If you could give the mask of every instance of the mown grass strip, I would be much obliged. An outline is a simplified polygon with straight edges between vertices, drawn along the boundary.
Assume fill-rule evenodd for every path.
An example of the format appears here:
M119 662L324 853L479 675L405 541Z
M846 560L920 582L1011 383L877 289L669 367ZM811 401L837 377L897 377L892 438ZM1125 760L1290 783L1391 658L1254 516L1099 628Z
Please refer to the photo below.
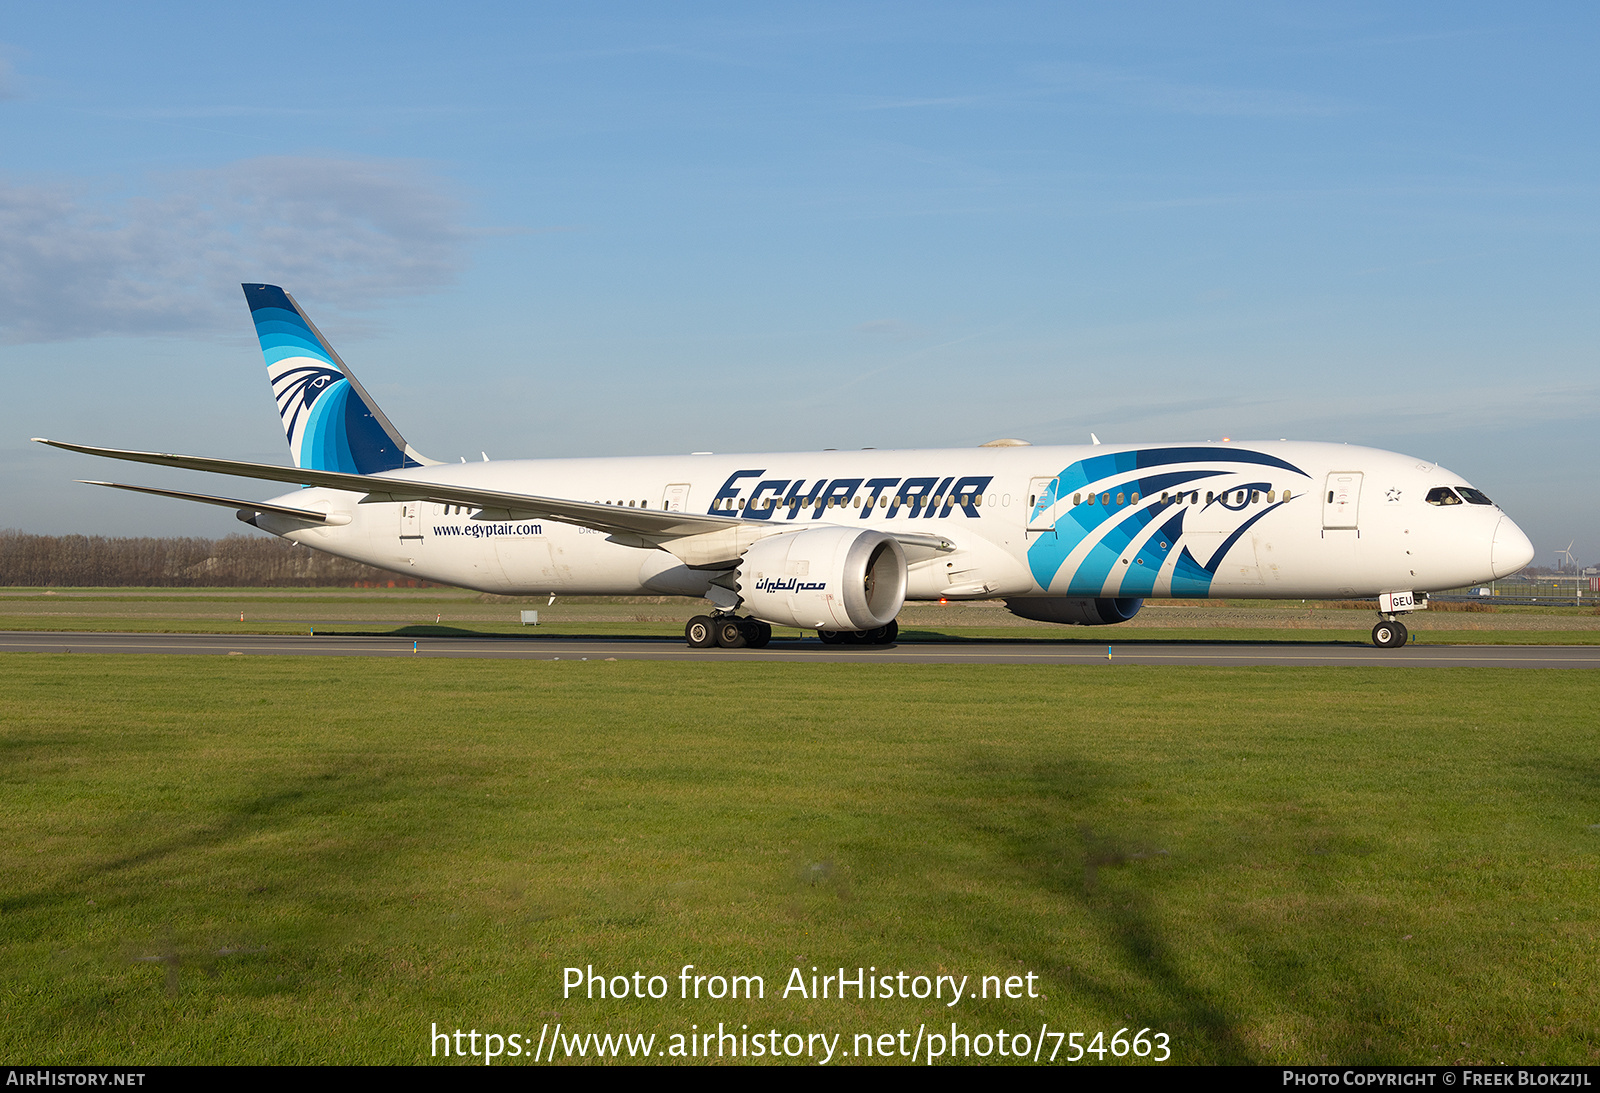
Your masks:
M1195 669L608 663L13 655L0 658L0 805L6 1057L21 1062L415 1062L429 1059L429 1024L536 1034L547 1020L581 1030L678 1032L719 1023L852 1035L955 1020L972 1029L1151 1027L1171 1035L1175 1062L1593 1062L1600 995L1594 897L1600 853L1600 678L1591 673L1444 669ZM813 965L973 975L1038 973L1046 999L967 1003L783 1000L785 977ZM675 976L681 965L765 976L764 1002L562 999L564 966Z

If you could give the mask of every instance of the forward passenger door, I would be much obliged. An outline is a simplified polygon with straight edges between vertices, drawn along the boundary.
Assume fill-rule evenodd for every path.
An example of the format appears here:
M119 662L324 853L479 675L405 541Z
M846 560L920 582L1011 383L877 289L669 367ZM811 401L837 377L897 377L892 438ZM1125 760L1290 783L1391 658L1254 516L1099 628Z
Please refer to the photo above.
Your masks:
M1328 475L1323 500L1323 527L1327 530L1349 530L1358 528L1359 498L1363 476L1362 472L1332 472Z

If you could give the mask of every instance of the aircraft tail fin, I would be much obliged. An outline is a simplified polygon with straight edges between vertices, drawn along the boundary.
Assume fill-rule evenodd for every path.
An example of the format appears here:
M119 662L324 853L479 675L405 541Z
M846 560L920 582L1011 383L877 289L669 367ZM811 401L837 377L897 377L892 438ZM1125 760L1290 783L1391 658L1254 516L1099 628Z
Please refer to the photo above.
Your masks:
M413 450L290 295L275 285L243 284L268 370L268 374L296 467L363 474L438 463Z

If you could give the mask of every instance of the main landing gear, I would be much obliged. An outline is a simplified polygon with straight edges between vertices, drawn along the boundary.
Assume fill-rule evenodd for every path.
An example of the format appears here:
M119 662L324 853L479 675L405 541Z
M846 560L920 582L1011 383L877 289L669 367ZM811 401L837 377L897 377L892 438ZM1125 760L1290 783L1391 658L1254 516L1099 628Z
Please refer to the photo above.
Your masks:
M685 631L686 641L691 648L701 649L714 647L731 648L763 648L770 642L772 635L771 625L759 620L728 615L724 616L696 616L687 623Z
M1409 635L1406 627L1401 623L1395 620L1380 621L1373 629L1372 634L1373 644L1380 648L1395 648L1403 646L1407 643Z
M891 620L887 625L864 631L841 631L819 630L817 635L821 641L828 644L891 645L898 639L898 621Z
M685 627L685 638L690 648L705 649L716 647L727 648L765 648L772 638L772 626L760 620L729 615L703 616L691 618ZM889 645L896 641L898 634L898 622L892 621L885 626L865 631L842 631L818 630L818 636L826 644Z

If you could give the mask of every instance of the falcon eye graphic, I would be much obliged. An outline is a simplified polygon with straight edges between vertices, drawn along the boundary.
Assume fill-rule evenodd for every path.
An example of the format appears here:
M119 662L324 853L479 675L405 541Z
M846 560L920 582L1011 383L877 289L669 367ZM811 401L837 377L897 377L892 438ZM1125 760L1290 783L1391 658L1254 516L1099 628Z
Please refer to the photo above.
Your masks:
M273 377L273 386L282 417L291 437L297 436L302 417L323 394L344 378L341 372L327 367L306 365L290 368Z
M342 378L341 374L330 369L306 367L294 369L277 378L277 394L284 410L288 411L298 395L301 407L308 409L328 387Z

